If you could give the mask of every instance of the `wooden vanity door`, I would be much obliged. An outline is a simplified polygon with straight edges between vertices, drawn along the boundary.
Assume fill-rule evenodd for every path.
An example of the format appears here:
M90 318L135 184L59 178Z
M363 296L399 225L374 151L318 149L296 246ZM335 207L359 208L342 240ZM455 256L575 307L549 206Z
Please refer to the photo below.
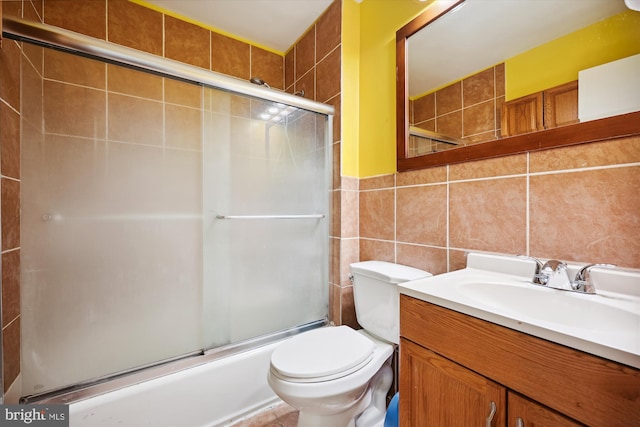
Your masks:
M530 400L513 392L509 392L508 399L508 427L579 427L584 425L574 421L548 408Z
M441 427L484 426L489 425L495 427L504 426L506 421L506 389L498 384L430 351L402 338L400 348L400 427L412 427L435 426ZM491 422L487 425L487 419L490 415L492 401L497 408Z

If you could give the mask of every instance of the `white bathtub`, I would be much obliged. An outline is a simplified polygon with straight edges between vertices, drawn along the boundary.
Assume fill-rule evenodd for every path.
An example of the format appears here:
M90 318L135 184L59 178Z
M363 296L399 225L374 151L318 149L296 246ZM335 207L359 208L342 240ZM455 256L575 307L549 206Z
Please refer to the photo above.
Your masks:
M119 426L126 427L206 427L227 426L245 417L280 401L267 384L267 376L271 353L281 341L218 360L81 401L70 405L70 427L96 426L105 427Z

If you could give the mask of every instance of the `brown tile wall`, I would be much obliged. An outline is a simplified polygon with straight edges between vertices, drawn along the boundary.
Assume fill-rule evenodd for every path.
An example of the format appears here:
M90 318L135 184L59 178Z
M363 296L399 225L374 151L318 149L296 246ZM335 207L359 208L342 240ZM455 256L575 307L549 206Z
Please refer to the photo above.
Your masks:
M59 61L54 53L48 52L34 60L34 48L5 39L0 50L0 123L2 211L2 334L4 391L8 388L20 372L20 294L19 290L20 262L19 208L20 204L20 122L42 123L43 110L49 115L47 131L82 137L95 131L71 120L75 109L105 110L107 96L109 117L118 113L142 111L142 104L150 108L146 115L165 110L167 144L171 145L172 123L191 119L184 98L184 89L165 85L165 106L160 100L153 82L139 83L131 76L119 76L123 71L110 66L105 70L88 69L82 72L76 72L79 59ZM275 53L216 33L124 0L12 0L3 2L3 14L46 23L136 49L247 80L254 76L262 78L273 88L285 90L285 58ZM299 62L291 64L301 78L289 77L293 83L286 88L290 92L304 88L306 97L334 104L339 112L340 94L340 0L310 30L307 37L299 42L286 57L286 61L296 60L296 52L300 54ZM21 111L20 94L21 79L35 79L24 87L33 89L35 93L22 96L51 96L68 101L66 109L57 109L42 102L33 104L24 103L26 111ZM125 141L133 137L114 120L98 125L99 133L91 136L103 138L107 125L110 133ZM334 186L340 189L339 166L340 116L334 122L334 159L338 164L334 170ZM44 130L27 124L23 129L33 141L42 141ZM152 145L162 136L146 132L147 143ZM42 63L47 60L47 79L43 80ZM77 86L60 83L61 77ZM106 81L109 85L109 95L104 86ZM145 99L136 99L127 95L134 95Z
M331 256L329 318L337 324L357 325L353 303L352 286L348 279L350 262L358 262L358 180L354 178L340 177L340 166L341 125L340 116L341 92L341 34L342 0L335 0L314 25L309 28L285 55L285 90L291 94L303 90L305 98L332 105L335 109L333 124L333 164L332 221L330 233L330 244Z
M526 254L537 257L580 262L604 262L626 267L640 268L640 217L640 136L587 144L364 179L360 180L360 260L379 259L409 265L439 274L465 267L465 251L486 251L510 254Z
M470 143L476 143L497 139L500 135L500 115L505 93L505 81L504 64L499 64L431 93L414 100L410 101L410 121L411 125L457 138L463 138Z

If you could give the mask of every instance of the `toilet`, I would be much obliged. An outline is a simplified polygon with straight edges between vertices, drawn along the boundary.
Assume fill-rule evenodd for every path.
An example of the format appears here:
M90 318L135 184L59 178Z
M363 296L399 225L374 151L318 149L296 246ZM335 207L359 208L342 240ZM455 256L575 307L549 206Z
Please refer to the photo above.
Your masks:
M358 331L346 326L330 326L308 331L289 339L277 347L272 354L267 383L284 402L299 410L298 427L383 427L386 409L386 397L393 380L391 361L395 346L399 343L399 293L396 284L429 276L432 274L411 267L380 261L365 261L350 265L353 284L354 299L357 321L364 328Z

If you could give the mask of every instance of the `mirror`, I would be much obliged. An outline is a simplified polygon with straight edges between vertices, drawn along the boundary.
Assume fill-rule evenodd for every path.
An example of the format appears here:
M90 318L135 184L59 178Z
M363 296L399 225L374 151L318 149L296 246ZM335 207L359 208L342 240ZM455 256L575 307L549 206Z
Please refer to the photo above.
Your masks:
M584 116L578 117L578 72L640 53L635 27L640 23L640 12L628 9L623 0L569 0L561 2L550 0L436 0L420 15L397 32L396 42L397 68L397 137L398 171L484 158L614 137L617 129L609 120L619 120L627 133L638 133L632 120L638 120L637 105L625 111L612 113L617 117L586 122ZM617 35L602 37L599 25L621 26ZM596 32L598 46L584 36ZM541 143L539 132L544 132L545 142ZM536 132L537 138L531 138L531 132Z

